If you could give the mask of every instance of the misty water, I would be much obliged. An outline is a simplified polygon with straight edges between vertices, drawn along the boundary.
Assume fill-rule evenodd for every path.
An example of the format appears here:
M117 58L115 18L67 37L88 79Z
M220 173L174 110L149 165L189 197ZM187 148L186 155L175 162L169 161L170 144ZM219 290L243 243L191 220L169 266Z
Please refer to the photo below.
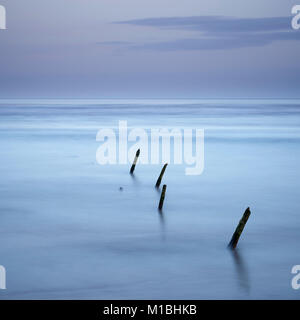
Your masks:
M7 270L7 290L0 290L0 299L300 299L300 292L291 287L292 267L300 263L300 205L299 201L300 179L300 101L292 100L226 100L97 100L25 101L1 100L0 105L0 262ZM120 120L126 120L129 128L197 128L205 130L205 166L202 175L191 176L185 175L186 165L169 165L163 180L168 187L162 216L157 209L160 194L154 187L162 165L137 165L134 178L129 174L130 164L100 166L96 160L96 152L101 143L95 139L99 128L117 128ZM243 213L249 205L252 212L235 252L228 250L227 245Z

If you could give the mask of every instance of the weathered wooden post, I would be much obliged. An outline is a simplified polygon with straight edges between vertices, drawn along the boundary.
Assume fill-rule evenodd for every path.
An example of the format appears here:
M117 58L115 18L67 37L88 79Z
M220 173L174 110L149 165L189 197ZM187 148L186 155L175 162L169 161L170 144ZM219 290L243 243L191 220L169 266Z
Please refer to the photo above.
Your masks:
M229 248L234 249L236 248L237 244L245 226L251 213L249 206L244 213L242 218L239 223L235 231L229 244L228 245Z
M161 194L159 205L159 207L158 207L160 211L162 210L164 202L165 196L167 185L163 185L163 188Z
M166 169L168 165L167 162L163 167L161 171L160 175L156 183L156 186L154 187L159 188L160 185L164 174Z
M130 174L134 174L133 173L135 169L136 164L138 160L138 158L140 154L140 149L138 149L136 153L134 161L130 170Z

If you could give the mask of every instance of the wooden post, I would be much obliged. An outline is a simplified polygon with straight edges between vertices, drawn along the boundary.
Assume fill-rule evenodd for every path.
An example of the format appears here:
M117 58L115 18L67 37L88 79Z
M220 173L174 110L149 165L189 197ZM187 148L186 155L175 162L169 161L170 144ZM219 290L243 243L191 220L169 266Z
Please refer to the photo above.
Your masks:
M161 183L161 179L162 181L163 176L168 165L169 164L165 164L162 169L159 177L156 183L156 186L154 187L159 188L159 187Z
M140 149L138 149L136 153L134 161L130 170L130 174L134 174L133 173L135 169L136 164L138 160L138 158L140 154Z
M163 188L161 194L159 205L159 207L158 207L160 211L162 210L164 202L165 196L167 185L163 185Z
M244 213L244 214L237 227L235 231L229 244L228 245L229 248L234 249L236 248L237 244L245 226L251 213L249 206Z

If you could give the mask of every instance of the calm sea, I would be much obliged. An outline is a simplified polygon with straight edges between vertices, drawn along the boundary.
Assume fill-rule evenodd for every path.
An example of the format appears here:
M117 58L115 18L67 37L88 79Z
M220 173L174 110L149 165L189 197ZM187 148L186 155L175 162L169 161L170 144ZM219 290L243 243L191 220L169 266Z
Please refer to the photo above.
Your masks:
M7 290L0 290L0 299L300 299L300 292L291 288L292 267L300 263L300 101L293 100L51 100L0 100L0 264L7 269ZM119 120L126 120L129 127L152 128L197 128L205 130L205 168L200 176L185 176L184 165L169 165L163 181L168 185L163 214L157 212L159 193L153 188L162 165L137 165L134 179L128 174L130 165L101 166L96 161L96 151L100 144L96 139L97 130L106 127L117 128ZM252 212L235 254L228 250L227 245L240 218L249 205Z

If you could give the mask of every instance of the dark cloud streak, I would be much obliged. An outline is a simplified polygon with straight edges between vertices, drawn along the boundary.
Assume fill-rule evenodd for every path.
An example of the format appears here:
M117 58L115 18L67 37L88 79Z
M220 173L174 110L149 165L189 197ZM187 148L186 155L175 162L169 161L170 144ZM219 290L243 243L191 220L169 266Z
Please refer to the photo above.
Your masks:
M300 40L300 34L291 29L291 17L253 18L235 18L216 16L195 16L193 17L179 17L153 18L122 21L115 23L137 26L151 27L163 29L187 30L199 32L199 38L193 37L168 41L137 44L123 42L118 45L126 46L130 49L137 49L167 51L192 50L222 50L240 48L265 46L275 41L295 41Z
M184 29L207 32L257 32L264 31L262 32L273 31L286 30L290 29L291 23L291 18L289 17L252 18L239 18L216 16L196 16L192 17L178 17L156 18L140 19L116 22L119 24L127 24L139 26L144 26L164 28Z
M259 47L268 45L275 41L300 40L299 35L295 33L283 32L277 32L279 33L258 34L254 35L248 34L243 36L233 37L200 38L198 39L194 38L190 39L179 39L174 41L164 42L160 42L136 45L131 48L138 49L143 49L163 51L195 50L219 50L234 49L252 47Z

